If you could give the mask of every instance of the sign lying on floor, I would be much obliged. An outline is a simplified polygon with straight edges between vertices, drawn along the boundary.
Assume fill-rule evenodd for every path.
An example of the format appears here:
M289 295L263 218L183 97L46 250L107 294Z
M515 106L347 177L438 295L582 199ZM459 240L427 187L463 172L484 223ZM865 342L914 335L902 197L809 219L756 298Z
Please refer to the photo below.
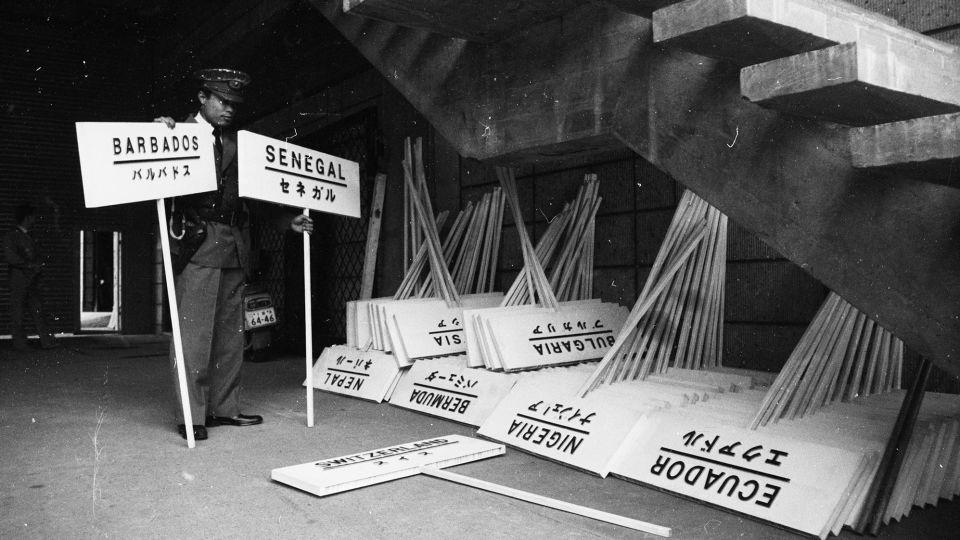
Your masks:
M458 435L450 435L442 437L418 441L292 466L271 470L271 479L319 496L324 496L365 486L419 474L422 467L447 467L504 454L505 445Z
M639 424L627 441L618 461L611 467L614 474L775 523L823 538L828 534L838 516L840 502L849 497L857 480L869 464L867 455L826 445L774 436L759 430L755 431L690 418L683 414L666 412L652 421Z
M577 385L583 382L579 378L565 379L526 378L519 379L506 397L499 402L478 430L480 435L503 442L510 446L602 476L607 476L612 459L623 441L629 434L641 414L638 410L613 402L589 396L585 398L576 397Z
M465 355L419 360L403 373L390 400L390 404L479 427L514 385L517 375L467 368Z
M334 345L326 348L313 366L313 383L315 388L339 394L381 402L388 397L400 374L400 369L392 356L381 351L371 350L366 351L343 345Z
M560 510L667 537L671 536L671 529L526 492L469 477L439 470L443 468L504 454L504 445L458 435L449 435L441 438L430 439L293 466L275 469L271 473L271 479L319 496L324 496L401 478L423 474Z

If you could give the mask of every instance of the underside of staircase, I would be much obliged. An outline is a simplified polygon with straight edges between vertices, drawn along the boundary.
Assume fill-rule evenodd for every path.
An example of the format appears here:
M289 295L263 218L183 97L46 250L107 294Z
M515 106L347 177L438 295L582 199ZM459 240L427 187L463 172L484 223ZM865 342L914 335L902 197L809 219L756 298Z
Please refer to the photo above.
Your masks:
M314 5L432 124L463 156L500 164L587 161L607 153L633 150L712 204L940 366L960 374L960 54L957 47L899 25L895 20L838 0L646 0L570 1L310 0Z

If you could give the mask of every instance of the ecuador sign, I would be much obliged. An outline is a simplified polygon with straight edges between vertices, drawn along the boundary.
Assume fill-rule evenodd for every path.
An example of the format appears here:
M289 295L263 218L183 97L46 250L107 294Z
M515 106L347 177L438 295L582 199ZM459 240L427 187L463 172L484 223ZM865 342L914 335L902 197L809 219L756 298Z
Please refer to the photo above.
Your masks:
M166 198L215 190L217 186L214 163L212 134L199 124L179 123L172 129L161 123L131 123L77 122L76 128L85 202L86 207L98 207Z
M289 143L246 131L239 131L238 139L239 195L246 197L277 203L289 206L354 217L360 217L359 163L354 162Z

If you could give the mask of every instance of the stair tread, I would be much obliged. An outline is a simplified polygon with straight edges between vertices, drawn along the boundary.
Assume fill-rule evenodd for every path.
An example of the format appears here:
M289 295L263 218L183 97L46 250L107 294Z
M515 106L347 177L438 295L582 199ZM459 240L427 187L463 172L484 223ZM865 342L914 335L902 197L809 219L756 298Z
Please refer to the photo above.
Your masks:
M733 61L744 66L847 42L884 40L917 47L931 54L958 58L960 48L898 25L895 20L838 0L687 0L656 11L653 16L654 42L675 43L694 53Z

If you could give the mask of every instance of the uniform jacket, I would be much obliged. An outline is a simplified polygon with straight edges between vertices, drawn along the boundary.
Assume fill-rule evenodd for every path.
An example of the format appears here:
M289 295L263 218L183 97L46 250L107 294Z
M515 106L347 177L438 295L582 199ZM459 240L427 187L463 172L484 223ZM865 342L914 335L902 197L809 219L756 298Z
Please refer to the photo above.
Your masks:
M37 245L33 238L18 227L17 227L5 234L4 243L4 254L6 262L10 265L11 270L18 270L29 276L39 273L41 266L41 261L40 256L37 250Z
M274 206L238 198L238 175L236 130L223 130L221 135L222 147L222 157L216 165L218 190L176 198L172 204L173 211L171 227L175 233L179 233L182 225L185 230L185 237L179 241L171 239L171 250L174 256L175 271L181 271L188 261L201 266L217 268L243 268L248 280L253 278L256 268L256 249L251 240L250 227L251 221L255 219L268 221L281 230L287 229L295 213L285 212ZM196 116L190 116L184 122L196 123Z

